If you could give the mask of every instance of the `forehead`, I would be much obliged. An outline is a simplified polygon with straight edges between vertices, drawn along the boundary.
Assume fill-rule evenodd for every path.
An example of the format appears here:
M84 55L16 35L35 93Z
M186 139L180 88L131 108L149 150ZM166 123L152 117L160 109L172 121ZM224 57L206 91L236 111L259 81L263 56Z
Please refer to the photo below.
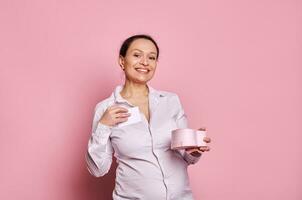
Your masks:
M156 53L157 51L156 47L153 43L152 41L145 39L137 39L133 41L129 47L129 51L140 50L145 52L149 52L152 53L150 52Z

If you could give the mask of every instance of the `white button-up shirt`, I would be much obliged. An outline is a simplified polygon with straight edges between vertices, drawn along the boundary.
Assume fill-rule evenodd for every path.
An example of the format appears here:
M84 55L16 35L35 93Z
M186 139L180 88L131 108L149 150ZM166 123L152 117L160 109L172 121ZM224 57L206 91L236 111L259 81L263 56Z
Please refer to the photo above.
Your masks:
M151 200L192 200L193 197L189 182L187 170L188 165L196 163L201 158L192 155L183 150L171 150L171 131L178 128L188 128L187 119L178 96L174 93L156 90L148 85L149 95L150 124L147 120L144 114L140 112L142 121L121 127L117 126L109 126L99 123L101 117L108 107L117 104L130 107L135 107L120 95L123 86L118 84L111 96L98 103L95 108L92 129L92 133L88 143L88 150L86 156L87 168L92 175L98 177L105 175L109 171L112 161L112 153L116 157L117 163L115 186L112 196L114 200L134 199Z

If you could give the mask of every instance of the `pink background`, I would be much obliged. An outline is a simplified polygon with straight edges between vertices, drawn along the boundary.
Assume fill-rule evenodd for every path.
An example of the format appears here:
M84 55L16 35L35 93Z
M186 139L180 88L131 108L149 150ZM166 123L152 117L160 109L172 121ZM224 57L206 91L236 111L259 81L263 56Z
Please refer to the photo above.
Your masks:
M110 199L114 181L114 165L109 175L101 178L93 178L86 169L84 158L91 128L93 110L96 103L109 96L116 85L123 83L122 74L117 62L119 48L123 40L132 34L145 33L152 35L158 42L161 52L156 74L150 85L157 89L175 92L180 96L192 128L208 127L208 135L212 138L211 151L205 154L198 164L189 167L192 189L197 200L269 200L302 200L302 104L302 2L297 0L254 0L154 1L124 1L70 0L48 1L34 0L28 1L0 0L0 124L0 158L0 199L11 200L27 199L32 200L105 200Z

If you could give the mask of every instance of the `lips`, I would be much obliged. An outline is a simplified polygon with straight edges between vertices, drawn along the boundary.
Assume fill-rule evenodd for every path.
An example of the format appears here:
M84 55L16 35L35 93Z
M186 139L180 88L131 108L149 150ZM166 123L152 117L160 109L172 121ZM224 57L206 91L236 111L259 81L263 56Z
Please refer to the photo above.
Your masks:
M145 74L149 72L151 70L149 70L145 68L135 68L136 71L140 73L144 73Z

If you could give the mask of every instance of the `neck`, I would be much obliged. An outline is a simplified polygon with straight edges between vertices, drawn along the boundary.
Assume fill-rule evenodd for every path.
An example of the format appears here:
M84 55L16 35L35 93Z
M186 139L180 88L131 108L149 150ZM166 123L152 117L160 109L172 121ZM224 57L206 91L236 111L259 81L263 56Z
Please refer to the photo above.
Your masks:
M147 84L143 83L145 84L131 82L128 80L126 80L123 88L121 92L120 93L124 98L147 97L149 92Z

